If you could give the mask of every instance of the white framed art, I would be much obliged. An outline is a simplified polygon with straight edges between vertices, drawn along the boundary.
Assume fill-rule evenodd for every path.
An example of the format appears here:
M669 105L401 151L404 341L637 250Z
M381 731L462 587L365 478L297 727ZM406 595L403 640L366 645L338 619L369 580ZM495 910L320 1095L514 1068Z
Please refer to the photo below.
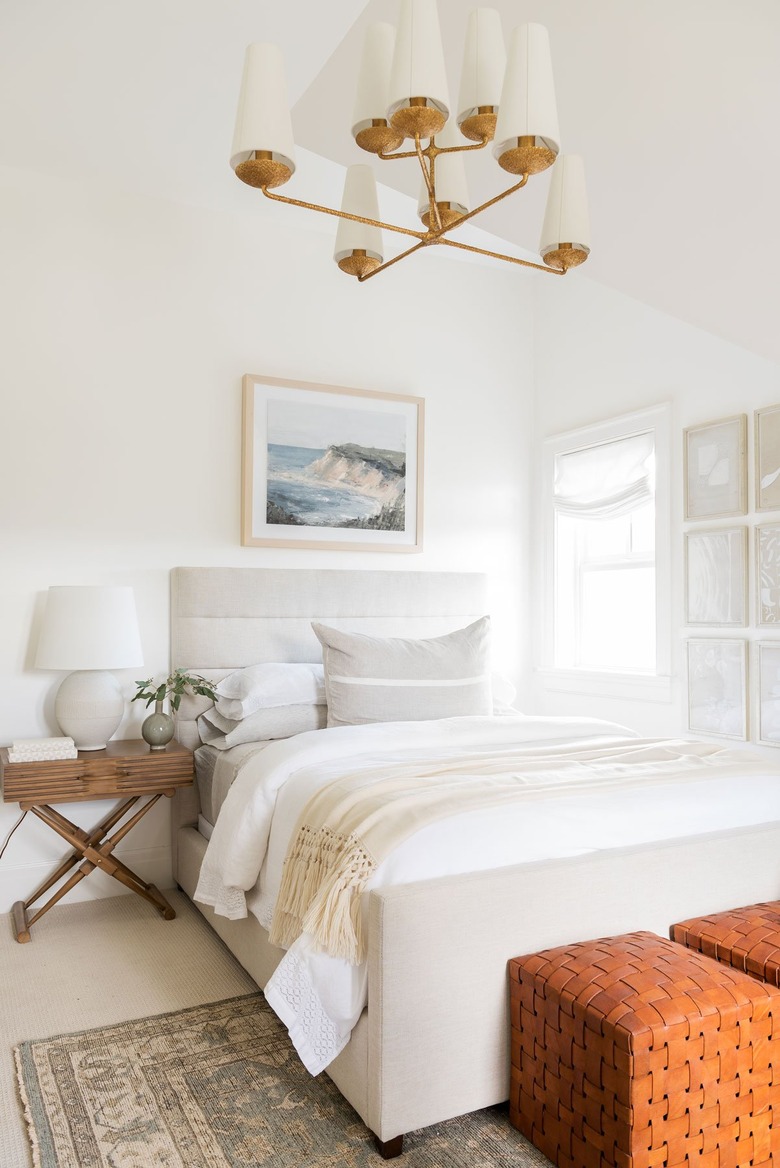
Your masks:
M685 533L685 621L687 625L728 626L744 627L747 623L747 563L748 529L744 524L735 527L689 531Z
M243 377L242 544L248 546L292 547L363 551L414 552L422 551L424 402L423 398L252 375Z
M747 416L743 414L687 428L684 436L685 520L692 520L743 515L747 513L747 476L746 453Z
M688 729L693 732L746 741L748 733L747 682L747 641L739 639L703 639L687 640L688 724Z
M756 624L761 627L780 627L780 524L756 525L755 532L756 585Z
M755 411L754 417L755 455L755 478L756 510L761 511L780 511L780 404Z
M757 662L756 669L758 677L758 704L756 734L756 742L780 748L780 641L756 643Z

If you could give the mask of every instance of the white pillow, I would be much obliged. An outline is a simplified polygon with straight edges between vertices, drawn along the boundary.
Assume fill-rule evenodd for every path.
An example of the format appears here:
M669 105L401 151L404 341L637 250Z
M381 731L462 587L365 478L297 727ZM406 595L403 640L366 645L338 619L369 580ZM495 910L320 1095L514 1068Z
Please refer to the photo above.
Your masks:
M224 718L213 709L198 718L198 730L202 742L221 751L246 742L258 742L289 737L311 730L321 729L326 726L327 712L325 704L303 703L258 710L247 717L237 721Z
M216 687L217 699L215 706L217 712L225 718L238 721L262 709L305 704L314 706L326 704L322 664L316 663L264 663L238 670L224 678Z
M491 680L489 669L489 617L484 617L465 628L431 639L379 638L341 631L315 622L311 625L322 645L328 710L328 727L388 721L423 720L470 715L490 715L492 711Z

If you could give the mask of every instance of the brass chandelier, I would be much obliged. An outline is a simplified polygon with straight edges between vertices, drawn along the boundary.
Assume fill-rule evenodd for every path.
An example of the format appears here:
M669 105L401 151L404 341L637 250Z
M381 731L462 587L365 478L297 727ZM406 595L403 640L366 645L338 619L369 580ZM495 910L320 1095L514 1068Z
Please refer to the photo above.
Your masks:
M590 235L582 159L577 155L560 155L558 120L547 30L536 23L517 27L506 54L499 12L479 7L469 16L457 114L451 118L436 0L401 0L398 29L384 23L369 26L365 39L351 133L359 147L384 162L416 158L423 176L418 210L423 230L380 221L373 168L361 163L348 167L340 211L275 193L295 172L294 146L282 56L277 45L257 42L247 49L230 164L238 177L272 200L328 214L339 219L334 258L341 270L362 282L426 246L443 245L560 275L588 259ZM531 176L553 167L539 251L539 263L453 240L450 233L526 185ZM510 187L470 210L463 154L483 149L492 142L497 165L515 179ZM413 238L415 242L395 257L384 260L382 229ZM414 148L400 149L408 139Z

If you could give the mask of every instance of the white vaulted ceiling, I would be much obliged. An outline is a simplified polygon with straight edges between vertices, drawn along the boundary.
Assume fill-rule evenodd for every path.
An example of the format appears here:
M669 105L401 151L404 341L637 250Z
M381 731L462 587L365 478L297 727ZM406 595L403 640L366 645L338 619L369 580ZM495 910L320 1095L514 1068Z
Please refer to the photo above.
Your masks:
M780 68L780 2L771 0L488 0L502 12L505 32L530 19L550 29L563 149L585 155L593 231L593 253L585 269L566 278L597 280L780 363L779 296L775 286L776 210L780 188ZM0 164L72 179L90 177L169 198L235 208L262 197L239 186L227 166L244 46L252 40L275 40L285 53L297 143L339 165L369 160L352 142L349 129L363 28L371 19L395 20L397 0L134 0L134 4L87 0L1 0L0 16ZM486 229L515 244L536 248L548 178L542 177L482 220ZM457 93L465 24L474 0L438 0L453 99ZM417 197L418 178L411 163L374 163L381 182ZM474 182L477 197L500 190L506 177L489 157L480 157ZM317 173L304 152L289 191L304 199L318 200ZM519 271L519 279L548 279Z

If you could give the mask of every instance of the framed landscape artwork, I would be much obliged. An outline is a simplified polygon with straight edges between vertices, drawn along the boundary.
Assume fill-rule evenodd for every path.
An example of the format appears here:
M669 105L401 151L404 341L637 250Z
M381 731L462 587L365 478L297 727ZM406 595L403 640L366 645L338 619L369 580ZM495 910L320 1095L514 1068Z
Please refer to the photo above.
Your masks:
M685 569L686 625L745 626L747 622L747 597L746 576L748 535L746 525L729 528L687 531L685 535Z
M742 515L747 513L746 415L741 415L687 428L684 433L685 519L690 520Z
M243 380L242 544L246 546L273 546L402 552L416 552L422 550L423 460L424 403L422 398L248 375Z
M687 643L688 704L688 728L694 732L741 740L747 739L747 663L746 640L691 639Z
M774 642L758 642L757 647L758 660L757 665L758 679L758 722L757 741L763 744L780 747L780 641Z
M780 510L780 405L755 411L755 454L756 472L755 477L756 509L760 511Z

